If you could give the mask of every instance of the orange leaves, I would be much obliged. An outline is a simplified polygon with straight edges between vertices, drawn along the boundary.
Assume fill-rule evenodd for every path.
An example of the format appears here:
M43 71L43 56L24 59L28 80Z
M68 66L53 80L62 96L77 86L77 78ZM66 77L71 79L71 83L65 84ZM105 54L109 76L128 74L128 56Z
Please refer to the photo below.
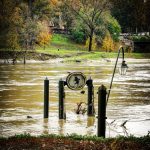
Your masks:
M57 5L58 4L58 0L50 0L50 3L53 5Z

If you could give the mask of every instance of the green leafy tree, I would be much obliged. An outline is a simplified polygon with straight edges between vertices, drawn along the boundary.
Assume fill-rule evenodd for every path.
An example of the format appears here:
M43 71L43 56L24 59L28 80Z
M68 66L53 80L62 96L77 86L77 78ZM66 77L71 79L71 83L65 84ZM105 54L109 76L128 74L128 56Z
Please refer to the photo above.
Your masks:
M121 28L119 24L115 18L111 16L110 12L109 11L104 13L103 14L96 22L96 26L93 39L92 42L92 48L93 50L97 48L102 46L103 40L108 31L111 36L111 37L114 42L118 42L119 41L119 37L121 30ZM80 17L77 18L73 20L73 21L71 33L71 38L72 36L73 40L79 43L85 43L86 40L86 49L89 45L90 40L89 38L87 33L88 33L86 26L80 19ZM95 46L96 45L98 46Z
M92 51L92 43L93 37L96 32L97 28L99 28L100 25L98 21L102 18L104 12L108 11L110 9L110 5L109 1L105 0L72 0L64 0L66 7L67 5L70 11L71 11L74 16L79 18L81 23L85 25L86 29L86 33L89 38L89 46L88 50L91 51Z
M82 44L85 43L87 35L86 36L86 32L84 24L83 25L81 20L80 22L80 18L78 19L74 19L72 22L71 27L70 31L71 29L71 39L76 42L81 44L82 42Z
M119 36L121 32L121 27L117 20L109 14L106 16L108 16L107 19L107 28L111 36L115 42L118 42L119 40Z

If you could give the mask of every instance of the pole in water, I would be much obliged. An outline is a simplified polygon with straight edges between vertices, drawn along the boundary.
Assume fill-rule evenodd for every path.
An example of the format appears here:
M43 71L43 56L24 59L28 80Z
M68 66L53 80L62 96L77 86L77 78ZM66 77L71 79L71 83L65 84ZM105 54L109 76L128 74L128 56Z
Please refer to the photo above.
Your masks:
M106 124L106 96L107 92L106 91L106 87L103 85L99 87L98 90L98 123L97 136L100 137L104 137L105 139Z
M47 77L46 77L44 81L44 118L48 118L49 116L49 81Z
M64 90L64 82L61 78L59 81L59 119L65 119L64 105L64 99L65 95Z
M88 102L87 109L87 115L89 116L93 116L94 114L94 107L93 94L93 87L94 89L93 85L93 81L90 77L90 79L88 79L86 83L88 87L88 99L87 97L88 101L87 104Z

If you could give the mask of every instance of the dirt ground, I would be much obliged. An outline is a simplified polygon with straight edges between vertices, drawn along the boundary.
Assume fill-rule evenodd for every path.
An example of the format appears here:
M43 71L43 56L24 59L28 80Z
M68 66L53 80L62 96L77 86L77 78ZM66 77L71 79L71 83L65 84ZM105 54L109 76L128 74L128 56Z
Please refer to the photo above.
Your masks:
M141 141L143 142L128 140L120 140L114 139L103 141L82 140L78 140L59 138L38 138L32 137L30 138L14 138L4 139L0 139L0 150L150 150L150 139L148 143L148 141Z

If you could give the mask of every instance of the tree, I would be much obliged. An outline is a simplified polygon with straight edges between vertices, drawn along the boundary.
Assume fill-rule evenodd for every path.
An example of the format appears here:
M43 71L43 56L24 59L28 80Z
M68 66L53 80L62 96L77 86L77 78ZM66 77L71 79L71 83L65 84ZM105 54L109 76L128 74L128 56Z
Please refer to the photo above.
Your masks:
M114 42L109 32L107 32L107 33L104 39L103 38L102 49L103 49L107 52L109 52L113 51L115 46L114 47Z
M111 1L113 5L112 11L111 9L113 15L118 21L122 28L122 31L125 32L139 32L148 31L149 29L148 20L150 20L148 16L150 16L147 14L150 14L149 10L150 6L150 0L111 0Z
M11 28L15 29L14 28L15 24L16 25L15 21L18 22L16 19L16 15L19 15L15 12L18 10L14 9L17 7L17 2L14 0L8 1L10 0L0 0L0 9L1 7L0 12L0 47L3 48L9 48L9 44L10 45L12 44L7 43L10 41L14 43L12 40L14 39L12 37L11 40L6 39L10 36L7 35L10 34L11 36L11 37L16 35L11 35L16 33L16 31L13 32ZM17 42L16 38L14 38L16 41ZM18 44L14 44L12 45L17 45ZM13 18L15 19L12 19ZM14 22L11 22L12 21Z
M44 21L44 20L48 21L49 14L50 8L50 4L49 0L41 1L43 0L32 1L34 0L30 0L24 3L20 3L20 8L21 10L20 15L23 21L23 23L19 30L20 42L21 47L24 51L24 64L26 59L26 54L27 50L33 50L37 42L39 42L39 36L41 36L41 29L39 29L39 21ZM42 27L45 28L45 24L44 23ZM43 40L42 37L41 40Z
M47 0L42 1L44 0L35 0L32 5L32 15L33 19L44 20L49 20L50 14L51 8L52 10L51 5L53 5L54 1L55 0L51 1Z
M112 9L111 10L112 13L114 17L118 20L120 25L121 25L123 33L124 32L131 32L134 24L133 8L132 3L131 5L131 0L111 0L111 1L113 5Z
M109 14L107 16L107 28L112 38L116 43L117 41L118 43L120 34L121 30L121 27L117 20Z
M84 24L79 20L81 19L75 19L71 21L73 22L72 23L70 27L71 35L71 39L77 43L81 43L79 44L83 43L81 44L85 43L87 37L85 28Z
M96 36L93 36L92 45L92 50L96 50L97 49L97 45ZM85 46L85 48L88 48L89 44L89 40L90 42L89 37L86 41Z
M100 21L104 13L110 9L110 2L106 0L73 0L64 0L66 7L67 5L69 9L75 17L77 16L84 25L85 25L86 29L87 36L89 37L89 46L88 50L91 51L92 51L92 42L94 34L96 34L96 30L100 25L99 19Z
M48 26L46 22L38 22L38 26L39 34L37 38L37 40L40 46L43 46L45 50L45 46L48 45L52 37L52 35L50 34Z
M144 4L145 10L146 20L146 24L145 25L148 32L150 33L150 0L146 0L146 2Z
M38 24L39 20L41 21L46 20L48 23L50 15L50 11L52 10L52 6L56 5L56 0L28 0L0 0L0 48L5 48L13 50L24 50L24 64L27 50L32 49L34 49L37 40L39 40L39 35L44 34L38 28ZM43 24L43 28L45 28L44 25L46 24ZM44 36L45 40L46 42L46 38Z

